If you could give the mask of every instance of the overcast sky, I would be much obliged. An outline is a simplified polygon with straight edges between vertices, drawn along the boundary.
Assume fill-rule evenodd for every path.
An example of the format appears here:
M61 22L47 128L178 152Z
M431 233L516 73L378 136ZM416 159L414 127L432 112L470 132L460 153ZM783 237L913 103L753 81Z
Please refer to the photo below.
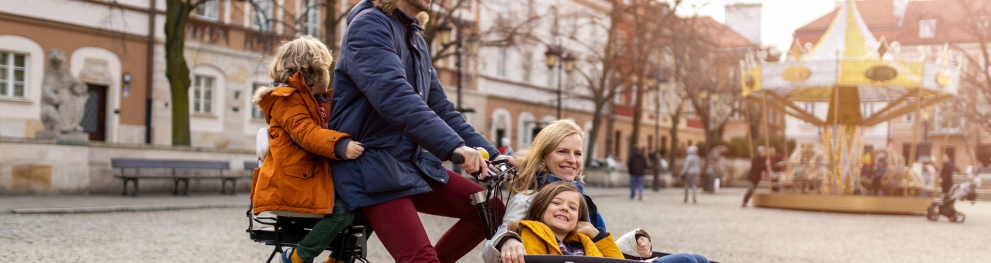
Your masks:
M725 16L724 5L735 3L763 3L762 14L761 44L768 44L776 46L781 51L787 50L792 41L792 35L796 29L805 25L832 11L835 6L835 0L684 0L686 8L681 8L680 13L685 16L697 12L702 16L710 16L721 22L725 22Z

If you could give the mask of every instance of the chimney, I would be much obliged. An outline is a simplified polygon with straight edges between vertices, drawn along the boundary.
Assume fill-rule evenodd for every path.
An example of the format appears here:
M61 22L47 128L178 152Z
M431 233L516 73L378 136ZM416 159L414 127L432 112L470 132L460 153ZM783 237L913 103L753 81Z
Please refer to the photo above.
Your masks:
M758 3L746 4L748 3L738 3L734 4L727 4L725 7L725 24L729 27L757 45L761 45L761 20L762 4Z
M907 6L907 0L893 0L893 15L898 18L898 25L901 26L903 21Z

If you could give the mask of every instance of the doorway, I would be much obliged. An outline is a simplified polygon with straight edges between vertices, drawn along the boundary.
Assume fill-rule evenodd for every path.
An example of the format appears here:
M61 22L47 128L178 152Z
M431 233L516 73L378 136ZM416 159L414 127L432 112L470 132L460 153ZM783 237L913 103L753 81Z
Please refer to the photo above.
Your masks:
M88 84L88 97L85 106L85 112L81 124L82 128L89 134L89 141L106 141L106 118L107 86L96 85Z

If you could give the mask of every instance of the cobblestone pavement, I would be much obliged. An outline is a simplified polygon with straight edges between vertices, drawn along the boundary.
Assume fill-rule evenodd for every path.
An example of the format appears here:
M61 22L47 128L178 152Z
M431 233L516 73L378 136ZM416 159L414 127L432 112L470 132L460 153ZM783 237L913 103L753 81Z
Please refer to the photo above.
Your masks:
M635 227L645 227L652 233L655 250L678 253L697 253L722 262L987 262L991 255L991 202L958 203L957 208L968 215L964 224L948 223L945 217L938 222L930 222L920 216L907 216L840 214L739 207L743 189L725 189L716 195L700 194L698 204L683 204L681 189L668 189L657 192L647 192L643 201L629 201L627 188L590 188L589 193L595 198L611 231L618 235ZM0 262L263 262L271 251L271 247L249 241L244 230L248 226L244 208L214 208L170 211L45 215L0 214ZM452 219L421 215L427 231L434 242L453 223ZM375 262L392 262L391 258L375 237L370 240L370 261ZM480 262L481 245L464 258L460 262Z

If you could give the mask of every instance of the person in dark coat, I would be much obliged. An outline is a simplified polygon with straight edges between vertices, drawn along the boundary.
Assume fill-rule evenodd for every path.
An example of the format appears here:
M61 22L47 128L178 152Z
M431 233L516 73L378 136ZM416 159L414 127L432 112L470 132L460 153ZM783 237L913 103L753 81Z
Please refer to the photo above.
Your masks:
M488 173L482 156L474 147L481 147L491 155L491 160L508 159L514 167L516 162L510 157L504 156L471 126L448 99L433 67L428 43L424 38L424 26L432 0L363 0L353 7L348 15L333 82L329 128L351 135L353 140L362 142L365 150L360 158L347 162L334 162L331 167L336 191L352 211L360 209L394 260L398 262L455 262L478 245L485 237L479 214L468 196L484 189L466 178L445 169L441 163L457 154L465 159L459 167L469 173L480 172L483 176ZM433 246L424 230L418 212L460 219Z
M631 194L630 199L633 200L636 196L638 190L640 195L639 199L642 200L643 190L643 185L647 161L645 156L640 147L636 147L629 157L627 163L628 171L630 175L630 186Z
M767 167L766 154L765 147L759 146L757 149L757 153L752 159L751 168L748 174L748 178L747 178L750 183L750 185L745 195L743 200L742 207L746 207L761 178L762 173L766 171Z
M944 154L943 157L943 162L942 168L940 172L940 176L942 192L945 194L949 193L949 192L953 185L953 170L954 168L953 163L949 156Z
M652 169L653 178L653 182L651 187L654 192L658 191L660 187L660 173L663 168L660 163L660 153L656 150L651 152L648 156L649 156L648 160Z
M878 159L876 166L874 168L874 177L872 183L871 191L873 195L883 195L883 189L882 185L884 177L887 172L887 165L885 156L881 155Z

